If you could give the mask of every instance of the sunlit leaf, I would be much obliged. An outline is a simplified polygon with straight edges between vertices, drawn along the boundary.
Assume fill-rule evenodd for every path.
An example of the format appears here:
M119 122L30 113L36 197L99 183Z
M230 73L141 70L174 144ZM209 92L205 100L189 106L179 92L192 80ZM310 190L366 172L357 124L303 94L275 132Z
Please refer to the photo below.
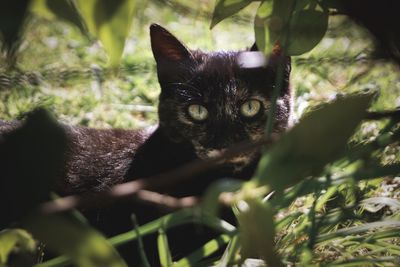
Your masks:
M274 45L278 43L287 49L286 52L289 55L299 55L309 51L318 44L326 32L328 23L328 12L317 5L309 6L310 1L302 1L286 0L280 1L276 0L272 2L268 1L262 2L257 11L254 23L254 28L257 45L259 49L267 54L270 53Z
M127 266L115 250L101 234L79 219L71 213L68 214L58 214L43 216L35 216L31 217L24 222L25 227L38 239L43 242L51 249L61 254L66 254L77 266L108 266L112 267Z
M243 259L250 258L261 258L267 262L269 266L282 266L280 260L276 254L274 244L274 240L275 232L273 220L273 211L269 204L270 203L263 203L258 199L249 199L247 200L243 200L238 203L238 207L240 211L237 217L239 222L240 230L240 235L239 235L242 247L241 251Z
M286 134L271 148L265 153L260 161L256 174L253 180L262 185L269 185L271 189L280 191L300 181L306 177L312 175L318 175L323 169L325 165L338 158L345 149L348 140L362 120L373 97L373 93L366 93L344 97L323 106L316 110L311 112Z
M180 225L186 223L193 222L193 212L189 210L181 210L174 213L169 214L150 222L135 229L135 231L129 231L112 237L107 241L112 245L117 247L119 246L138 239L140 236L144 236L152 233L156 233L163 223L165 224L166 221L168 221L168 227L172 227ZM41 264L38 264L37 267L64 266L68 265L70 259L64 256L59 257L55 258Z
M75 7L71 0L32 0L31 3L31 8L30 6L31 11L38 15L50 20L57 19L62 19L78 27L82 31L80 32L85 32L85 27L78 12Z
M180 260L173 265L173 267L199 266L199 261L206 258L211 255L229 242L230 238L229 236L225 235L220 235L220 236L206 243L204 246L190 254L186 257Z
M170 252L167 235L166 235L164 227L159 228L159 232L157 242L159 255L161 266L166 267L172 266L172 258Z
M220 260L220 261L217 266L218 267L223 267L230 266L233 264L235 257L238 252L240 248L239 236L238 235L234 235L236 236L233 236L228 244L227 248L226 248L224 253Z
M134 0L76 0L77 5L89 31L92 34L100 40L110 59L109 63L112 67L118 65L125 46L125 41L130 31L133 18L134 4Z
M26 231L22 229L7 229L0 232L0 264L4 264L8 263L9 256L14 250L18 250L18 252L23 258L19 261L24 261L26 266L33 264L34 257L36 252L36 243L31 235Z
M211 23L210 28L212 28L217 24L226 18L231 16L235 14L250 4L254 0L218 0L215 6Z

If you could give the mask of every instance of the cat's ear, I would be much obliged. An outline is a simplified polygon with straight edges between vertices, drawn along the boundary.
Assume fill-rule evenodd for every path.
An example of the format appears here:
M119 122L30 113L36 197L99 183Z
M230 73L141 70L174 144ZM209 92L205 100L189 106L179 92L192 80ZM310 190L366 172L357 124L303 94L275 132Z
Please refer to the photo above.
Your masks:
M153 53L155 59L158 64L163 63L174 62L178 62L186 59L190 59L192 57L190 52L185 46L182 42L181 42L174 36L164 28L157 24L151 24L150 29L151 45Z

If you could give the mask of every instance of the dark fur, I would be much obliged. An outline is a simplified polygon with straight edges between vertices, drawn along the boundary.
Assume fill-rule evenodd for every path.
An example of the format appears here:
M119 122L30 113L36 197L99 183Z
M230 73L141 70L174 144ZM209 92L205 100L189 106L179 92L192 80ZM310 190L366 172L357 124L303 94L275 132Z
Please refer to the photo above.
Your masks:
M189 50L171 34L157 24L150 27L152 48L157 64L158 77L161 87L159 106L159 125L156 129L134 130L103 130L80 127L64 126L69 140L66 163L61 176L58 180L58 192L62 194L72 194L106 190L111 186L125 181L143 178L171 170L199 158L206 158L210 151L221 151L239 142L247 140L258 140L263 135L268 113L267 106L256 117L249 119L241 117L239 111L240 105L250 98L261 99L267 105L274 86L277 61L281 59L279 53L271 55L269 62L266 66L259 66L252 68L244 68L238 59L242 52L221 52L209 53ZM234 161L228 162L218 170L206 173L171 188L166 188L161 192L179 197L190 195L201 195L210 183L221 177L250 178L258 159L258 153L246 153ZM92 223L107 234L112 235L132 229L129 214L135 212L141 224L159 217L163 212L140 203L129 203L94 211L84 211ZM195 234L193 226L186 226L168 233L174 256L182 256L213 236L209 230L202 229L200 234ZM274 131L281 132L287 128L291 106L291 95L289 87L290 58L284 60L286 65L284 88L281 94ZM200 123L192 121L186 112L191 103L200 103L206 106L210 116L206 121ZM138 257L130 247L122 254L131 256L129 260L130 264L137 264ZM150 249L145 250L155 254L155 241L151 240ZM0 132L9 131L14 127L0 125ZM152 266L159 265L152 254Z

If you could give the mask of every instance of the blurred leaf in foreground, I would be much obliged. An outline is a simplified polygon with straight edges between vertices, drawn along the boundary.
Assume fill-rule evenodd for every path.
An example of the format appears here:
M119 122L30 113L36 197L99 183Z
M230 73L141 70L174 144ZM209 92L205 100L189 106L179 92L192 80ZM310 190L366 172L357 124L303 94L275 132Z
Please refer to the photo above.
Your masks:
M242 259L251 258L262 258L267 262L269 266L283 266L275 252L274 239L275 235L273 219L273 210L268 203L262 203L262 201L258 199L248 199L239 201L237 205L239 210L238 219L240 227L240 239L242 246Z
M114 267L127 266L116 251L101 234L92 228L86 223L84 218L80 218L80 215L72 213L66 214L57 214L42 216L32 216L24 221L24 226L38 239L43 242L52 250L58 253L67 255L78 266L97 267L101 266L108 267Z
M49 192L55 188L56 178L60 176L60 171L65 161L65 151L67 143L67 138L63 129L48 112L42 109L38 109L30 113L25 121L21 123L10 123L10 132L1 134L0 139L0 210L3 212L0 218L0 228L8 226L9 223L20 218L29 212L39 203L48 199Z
M317 109L311 112L286 134L270 149L265 153L260 161L255 177L252 179L259 185L269 185L271 190L276 190L281 191L286 188L291 186L308 176L320 174L325 165L337 159L345 149L348 140L354 132L356 128L364 117L374 95L373 93L364 93L340 98Z
M29 0L21 0L17 1L0 1L0 26L1 50L5 51L7 55L7 64L10 66L14 66L15 62L15 54L19 46L21 41L22 29L24 24L28 9L29 5Z
M74 5L71 0L59 0L55 1L49 0L32 0L30 8L32 12L47 19L51 20L59 18L71 23L76 26L84 33L85 31L85 27L81 18Z
M110 59L109 64L114 67L118 65L124 49L126 39L129 33L133 19L134 9L134 0L77 0L76 3L90 33L92 34L100 40Z
M0 267L3 263L7 266L29 266L33 265L35 259L36 253L36 243L28 232L22 229L7 229L0 232ZM14 254L13 260L9 261L11 254Z
M214 10L210 27L211 29L217 24L226 18L227 18L233 15L250 4L254 0L218 0L216 4Z
M263 1L257 11L254 23L254 29L257 45L259 49L267 54L271 52L274 45L279 43L283 47L287 47L287 55L299 55L309 51L317 45L323 37L327 29L328 23L328 12L319 5L315 0L307 1L283 0L275 0L273 1Z

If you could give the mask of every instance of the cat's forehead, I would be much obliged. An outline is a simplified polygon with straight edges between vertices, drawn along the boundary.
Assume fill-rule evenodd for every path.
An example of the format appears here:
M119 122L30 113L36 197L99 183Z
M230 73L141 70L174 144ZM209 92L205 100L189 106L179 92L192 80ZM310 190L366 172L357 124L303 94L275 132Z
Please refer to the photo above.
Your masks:
M199 51L193 51L193 57L197 64L194 70L198 75L211 76L233 76L240 67L238 63L239 52L228 51L210 52L206 53Z
M256 71L243 67L240 61L241 59L242 52L213 52L209 53L195 52L194 57L197 64L193 67L190 82L193 86L199 88L203 96L213 98L223 95L237 99L248 98L253 95L263 97L268 94L268 90L265 90L272 80L268 80L268 71L266 68Z

